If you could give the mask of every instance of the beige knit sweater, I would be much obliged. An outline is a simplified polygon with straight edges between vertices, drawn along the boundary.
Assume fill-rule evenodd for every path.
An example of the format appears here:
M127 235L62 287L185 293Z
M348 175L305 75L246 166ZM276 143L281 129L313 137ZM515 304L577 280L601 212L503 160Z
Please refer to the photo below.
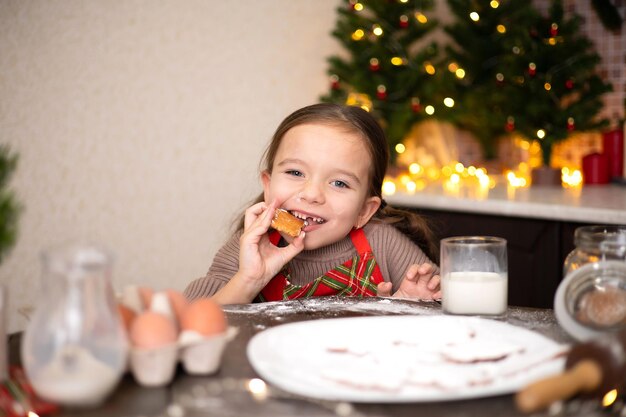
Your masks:
M407 269L413 264L432 263L419 247L393 226L372 220L363 228L385 281L390 281L393 285L392 293L397 291ZM289 262L290 280L294 285L304 285L356 255L356 251L349 236L338 242L318 249L302 252ZM238 231L231 237L215 256L212 264L206 276L192 281L185 290L185 296L189 299L211 296L224 286L238 270L239 254L239 239L242 231ZM439 274L439 269L435 267L435 274Z

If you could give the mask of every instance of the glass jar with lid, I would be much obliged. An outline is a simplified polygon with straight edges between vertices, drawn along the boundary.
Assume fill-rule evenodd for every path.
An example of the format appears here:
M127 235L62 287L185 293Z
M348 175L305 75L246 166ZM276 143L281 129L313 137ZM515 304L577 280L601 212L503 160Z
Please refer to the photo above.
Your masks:
M601 260L596 262L588 263L568 273L559 286L555 295L554 306L555 315L560 325L572 336L581 341L590 340L609 332L618 332L626 329L626 262L614 260Z
M586 264L607 260L626 261L626 225L596 225L579 227L575 230L574 239L575 249L569 253L564 262L563 271L563 277Z

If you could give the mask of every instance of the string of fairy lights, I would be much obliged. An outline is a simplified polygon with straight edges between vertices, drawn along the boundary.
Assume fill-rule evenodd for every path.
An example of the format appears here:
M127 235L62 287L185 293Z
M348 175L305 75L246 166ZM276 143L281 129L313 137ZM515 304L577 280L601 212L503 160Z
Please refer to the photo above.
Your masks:
M383 192L388 195L400 191L411 193L416 192L433 182L440 183L447 190L453 191L464 185L487 190L494 187L497 181L488 174L486 167L465 166L457 161L452 161L448 164L439 168L421 166L418 162L411 163L406 171L394 177L388 177L384 183ZM530 171L541 164L541 149L539 143L547 134L545 129L536 129L536 140L515 139L515 144L528 152L528 161L519 163L516 168L505 171L503 176L510 187L526 187L530 185ZM351 40L357 42L367 39L375 39L385 34L385 24L373 22L370 28L357 28L350 34ZM349 90L345 104L359 106L368 111L373 110L374 103L369 94ZM561 171L562 186L568 188L582 185L582 175L578 167L564 167ZM543 89L550 94L553 87L552 76L575 62L578 57L574 56L543 73ZM430 20L417 5L411 14L400 14L397 24L401 28L407 28L412 18L419 24L426 24ZM430 117L436 113L436 103L425 103L418 97L410 97L411 112L423 112ZM544 41L548 45L556 45L564 40L559 34L559 24L551 23L548 36ZM457 62L449 62L446 69L461 81L466 77L466 72ZM507 80L503 73L499 72L494 75L496 84L508 81L523 85L525 79L524 75L512 76ZM397 67L411 65L407 57L397 54L389 57L389 64ZM382 83L377 85L375 95L377 100L384 101L390 99L387 86ZM370 72L378 72L383 64L380 57L371 57L368 63ZM349 0L349 8L356 13L366 12L366 6L358 0ZM527 76L533 78L539 74L536 62L529 62L525 72ZM506 118L505 131L511 133L516 131L515 117L511 115ZM423 71L429 75L435 75L437 70L431 61L423 61ZM336 90L341 89L341 81L338 75L332 74L330 78L331 89ZM454 97L444 97L441 104L450 109L456 105ZM567 117L567 132L573 132L576 128L574 117ZM482 16L476 11L469 11L469 18L474 22L479 22ZM500 22L494 29L500 34L507 34L507 27ZM572 90L575 84L573 78L567 78L564 83L566 90ZM402 154L406 148L403 143L398 143L394 149L397 154ZM493 0L488 5L495 10L500 6L500 1ZM514 54L521 54L521 49L515 45L512 49ZM397 0L401 3L409 3L410 0Z

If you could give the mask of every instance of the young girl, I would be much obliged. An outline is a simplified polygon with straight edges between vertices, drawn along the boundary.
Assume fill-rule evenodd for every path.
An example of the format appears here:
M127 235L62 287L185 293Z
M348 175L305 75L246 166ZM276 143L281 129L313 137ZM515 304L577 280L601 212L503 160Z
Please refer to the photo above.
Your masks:
M441 299L438 269L432 262L436 250L431 233L421 218L416 214L391 208L382 199L381 190L389 156L385 135L373 117L361 108L324 103L312 105L295 111L280 124L265 154L265 167L261 174L263 190L256 203L246 210L242 223L237 231L216 255L207 275L190 283L184 294L189 298L210 297L222 304L247 303L254 301L270 301L322 295L390 296L417 299ZM296 239L269 228L277 208L283 208L298 217L308 221Z

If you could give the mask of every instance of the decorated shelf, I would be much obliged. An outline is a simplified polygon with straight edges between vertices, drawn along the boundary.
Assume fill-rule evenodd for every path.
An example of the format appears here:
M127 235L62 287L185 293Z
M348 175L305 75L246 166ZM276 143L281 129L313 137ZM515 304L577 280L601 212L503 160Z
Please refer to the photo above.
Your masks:
M492 187L467 186L455 188L445 187L440 183L435 182L427 184L420 191L410 192L402 189L384 195L387 202L395 206L493 215L602 224L626 224L626 187L619 185L599 185L571 188L534 186L517 188L511 186L504 181L496 181Z

